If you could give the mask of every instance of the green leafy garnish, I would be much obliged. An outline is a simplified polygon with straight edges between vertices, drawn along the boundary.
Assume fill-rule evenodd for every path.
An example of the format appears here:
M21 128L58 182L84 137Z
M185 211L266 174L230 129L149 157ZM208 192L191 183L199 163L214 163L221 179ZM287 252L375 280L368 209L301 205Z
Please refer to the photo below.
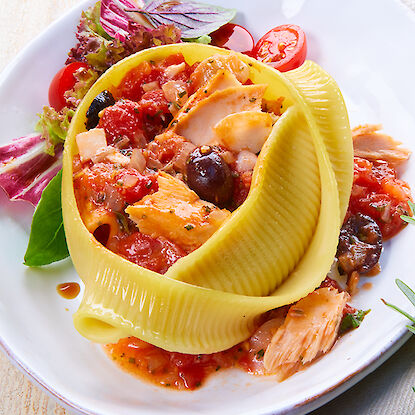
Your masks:
M205 44L210 44L212 40L211 36L207 35L209 34L205 34L197 38L187 39L182 39L186 42L189 42Z
M55 152L54 151L56 145L61 144L65 141L70 122L74 114L74 111L65 107L62 111L58 112L53 109L53 108L45 106L42 114L39 114L39 120L36 126L36 131L40 132L48 145L46 151L49 155L54 156Z
M262 349L258 351L256 355L256 359L259 360L261 360L264 356L265 352L264 349Z
M402 281L400 279L396 279L395 281L398 287L414 306L415 306L415 292L407 285ZM382 299L384 303L384 304L403 315L411 321L411 322L415 324L415 317L412 316L403 310L398 307L394 305L389 303ZM411 325L406 325L407 329L414 334L415 334L415 326Z
M43 192L39 203L34 214L31 227L31 232L28 247L24 259L24 264L31 267L47 265L65 258L69 256L69 253L66 241L63 224L61 198L61 193L62 171L60 171L50 182Z
M367 314L371 311L370 309L368 310L359 310L354 313L347 313L343 319L340 326L340 334L342 334L348 331L359 327Z
M412 216L406 215L401 215L400 218L407 223L415 225L415 217L413 217L415 209L415 203L411 201L408 201L408 205L409 205Z

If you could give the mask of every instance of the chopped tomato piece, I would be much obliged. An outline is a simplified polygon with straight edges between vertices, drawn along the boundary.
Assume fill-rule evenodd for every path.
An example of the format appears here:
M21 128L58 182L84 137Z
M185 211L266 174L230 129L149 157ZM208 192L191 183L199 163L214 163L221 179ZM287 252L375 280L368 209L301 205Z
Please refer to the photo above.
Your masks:
M134 146L141 147L146 143L143 140L143 118L141 108L139 104L130 100L120 100L114 105L105 109L99 121L98 127L104 129L106 134L107 142L109 145L114 143L125 137L129 139Z
M172 242L166 239L160 237L156 239L149 236L136 232L120 239L119 239L118 243L113 243L110 248L114 252L143 267L159 273L163 274L179 259L185 255L185 253L182 249Z
M347 218L352 214L361 213L369 216L376 221L381 230L383 239L388 239L395 235L406 226L405 222L401 220L400 215L408 215L409 210L408 201L411 200L410 189L407 183L397 178L397 173L387 162L371 162L365 159L355 157L354 168L354 176L352 192L350 200Z

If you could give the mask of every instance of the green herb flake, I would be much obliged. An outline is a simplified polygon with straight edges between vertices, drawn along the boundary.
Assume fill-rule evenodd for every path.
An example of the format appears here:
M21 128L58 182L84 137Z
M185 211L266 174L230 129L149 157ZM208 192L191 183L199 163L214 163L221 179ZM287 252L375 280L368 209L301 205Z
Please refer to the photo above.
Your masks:
M43 192L39 203L35 211L32 221L29 243L24 258L24 264L31 267L47 265L65 258L69 256L63 224L61 198L61 193L62 171L60 171L50 182Z
M264 349L262 349L258 351L256 355L256 359L259 360L261 360L264 356L265 352Z
M348 331L359 327L367 314L371 311L370 309L365 311L363 310L359 310L354 313L347 313L344 317L341 323L340 328L340 334L342 334Z
M136 364L136 359L132 357L131 356L128 360L130 364Z
M404 221L410 224L415 225L415 217L413 217L415 210L415 203L411 201L408 201L408 203L410 210L411 215L401 215L400 218Z
M188 91L184 90L178 93L178 97L181 98L185 96L187 92Z
M193 229L194 229L194 225L190 224L186 224L188 225L184 226L185 229L189 231Z
M128 221L126 217L123 213L119 212L116 212L115 214L117 222L119 225L122 231L129 233L129 226Z

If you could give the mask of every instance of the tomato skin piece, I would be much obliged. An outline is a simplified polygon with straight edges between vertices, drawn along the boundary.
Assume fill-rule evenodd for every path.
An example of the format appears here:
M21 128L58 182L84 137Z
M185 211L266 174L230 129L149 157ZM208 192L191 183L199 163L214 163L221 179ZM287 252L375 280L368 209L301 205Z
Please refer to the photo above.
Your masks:
M274 68L282 72L288 71L296 68L302 65L306 57L307 51L307 46L306 37L304 31L297 25L288 24L275 27L264 35L257 43L253 51L254 57L258 60L268 64Z
M54 108L58 112L68 104L64 96L65 92L73 88L76 82L74 74L78 69L82 68L89 69L90 67L86 63L78 62L74 62L67 65L57 72L50 84L48 97L50 106Z
M250 32L242 26L232 23L227 23L220 28L214 32L210 34L212 40L211 44L215 46L221 47L225 49L231 50L242 53L252 56L252 52L255 44L252 36Z

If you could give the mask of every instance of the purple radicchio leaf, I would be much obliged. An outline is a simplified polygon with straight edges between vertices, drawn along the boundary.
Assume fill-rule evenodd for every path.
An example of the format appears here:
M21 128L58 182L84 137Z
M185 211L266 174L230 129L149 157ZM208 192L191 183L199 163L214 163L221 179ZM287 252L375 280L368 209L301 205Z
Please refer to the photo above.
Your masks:
M133 16L125 11L127 9L137 9L137 5L134 1L128 0L101 0L101 11L100 24L108 35L123 42L126 40L127 36L133 34L137 29L137 22L133 20ZM141 19L140 24L144 23L144 19Z
M11 201L20 200L25 200L36 206L40 199L43 191L53 177L58 173L61 168L62 162L62 145L56 146L54 157L46 153L47 144L41 135L32 134L14 140L10 143L4 146L0 147L0 186L6 191Z
M195 2L188 0L171 1L159 0L150 0L144 7L133 12L144 14L155 27L159 26L163 24L173 24L181 30L182 38L189 39L198 38L204 35L208 35L233 19L236 13L236 9L227 9L219 6L211 5Z

